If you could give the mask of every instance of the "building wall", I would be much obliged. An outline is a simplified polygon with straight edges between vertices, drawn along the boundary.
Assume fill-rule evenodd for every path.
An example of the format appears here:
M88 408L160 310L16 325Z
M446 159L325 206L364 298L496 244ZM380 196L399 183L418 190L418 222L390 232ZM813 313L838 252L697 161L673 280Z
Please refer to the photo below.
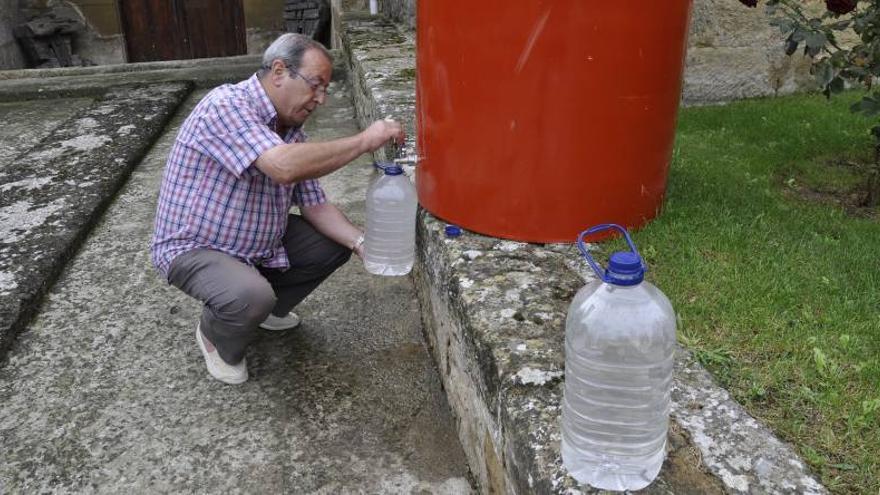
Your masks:
M21 68L25 66L23 55L13 35L13 28L19 22L18 13L18 0L0 0L0 70Z
M97 65L117 64L125 62L125 41L116 0L66 0L67 5L72 5L86 23L89 29L75 38L76 52L83 58ZM247 30L248 53L262 53L284 28L284 0L242 0ZM49 0L0 0L0 61L0 68L14 68L24 67L24 61L12 36L11 22L6 21L7 13L14 14L18 12L20 7L26 11L30 9L43 9L53 2ZM2 65L8 59L17 53L19 59L16 65ZM8 50L4 43L6 32L5 25L10 24L8 36L10 41Z
M70 0L73 4L77 5L89 23L100 35L112 35L121 34L121 27L117 9L117 0ZM243 0L246 26L250 28L257 28L269 30L279 30L283 28L283 14L284 0Z
M74 0L70 2L76 5L88 23L98 36L112 36L121 34L120 20L116 6L116 0Z
M245 21L248 28L252 28L273 31L279 31L284 29L283 8L284 10L285 0L244 0L243 5L245 13Z
M686 104L700 104L720 102L749 97L785 94L814 87L813 77L809 74L810 60L799 52L790 57L784 54L782 36L778 29L769 25L769 20L762 7L751 9L734 0L694 0L688 45L682 101ZM815 9L822 6L822 1L808 0L809 8Z
M244 0L243 5L247 30L247 49L249 54L261 54L285 29L283 15L285 0Z

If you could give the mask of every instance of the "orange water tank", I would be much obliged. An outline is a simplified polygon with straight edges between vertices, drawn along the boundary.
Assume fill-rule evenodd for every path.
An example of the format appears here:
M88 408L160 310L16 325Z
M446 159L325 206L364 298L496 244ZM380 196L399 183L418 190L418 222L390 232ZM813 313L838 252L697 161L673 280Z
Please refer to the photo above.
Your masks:
M418 2L417 61L418 194L421 205L440 219L479 233L529 242L573 242L580 231L599 223L614 223L637 228L658 214L665 193L681 87L691 0L422 0Z

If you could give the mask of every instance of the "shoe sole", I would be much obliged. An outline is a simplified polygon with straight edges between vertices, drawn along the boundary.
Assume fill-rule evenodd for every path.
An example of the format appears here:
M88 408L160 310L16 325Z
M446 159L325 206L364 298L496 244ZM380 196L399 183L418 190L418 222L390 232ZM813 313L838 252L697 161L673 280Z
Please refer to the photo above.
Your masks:
M204 344L199 326L197 326L196 333L196 338L198 346L203 356L209 376L217 380L227 384L234 385L242 384L248 380L248 375L241 379L230 379L214 375L211 371L211 369L208 363L210 359L209 354Z
M259 327L265 330L274 331L281 331L293 329L298 327L299 323L295 324L297 325L289 326L273 326L261 324L260 323Z
M293 329L298 327L302 322L301 318L294 325L286 326L275 325L267 324L265 321L259 324L259 327L265 330L274 331L281 331Z

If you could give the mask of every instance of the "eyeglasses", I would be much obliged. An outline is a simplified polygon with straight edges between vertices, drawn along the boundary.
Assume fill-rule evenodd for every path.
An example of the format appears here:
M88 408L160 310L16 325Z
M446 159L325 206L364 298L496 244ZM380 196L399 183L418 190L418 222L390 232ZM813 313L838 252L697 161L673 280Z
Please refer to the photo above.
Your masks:
M316 82L312 79L307 78L298 72L288 67L287 69L293 78L297 76L301 78L310 88L316 95L321 95L328 96L328 85L323 85L320 81Z

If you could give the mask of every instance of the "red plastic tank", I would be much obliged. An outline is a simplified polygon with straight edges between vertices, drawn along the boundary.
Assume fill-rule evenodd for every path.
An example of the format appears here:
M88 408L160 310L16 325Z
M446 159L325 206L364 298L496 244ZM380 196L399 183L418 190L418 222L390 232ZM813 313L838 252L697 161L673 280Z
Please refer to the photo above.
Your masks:
M656 216L664 199L680 96L691 0L527 0L423 0L417 3L417 118L419 161L416 180L420 204L440 219L482 234L528 242L573 242L584 228L603 223L615 223L634 229Z

